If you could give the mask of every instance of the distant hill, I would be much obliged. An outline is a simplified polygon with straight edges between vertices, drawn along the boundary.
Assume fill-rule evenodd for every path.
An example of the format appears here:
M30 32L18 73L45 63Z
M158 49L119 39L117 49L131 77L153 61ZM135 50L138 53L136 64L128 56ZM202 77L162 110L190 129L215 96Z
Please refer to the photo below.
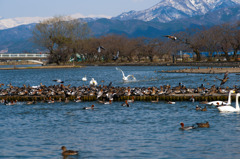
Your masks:
M123 34L129 37L133 38L138 37L142 37L159 38L163 35L173 34L177 32L192 28L209 27L220 24L228 22L235 22L240 20L240 5L233 6L224 8L220 7L210 11L202 15L196 15L191 17L187 17L180 19L176 19L166 23L161 22L153 20L149 21L145 21L136 19L122 20L116 18L108 19L103 18L101 19L80 19L87 22L94 35L94 36L98 37L103 35L112 34ZM8 50L8 52L35 52L39 51L39 47L34 45L31 41L32 31L36 24L29 24L27 25L23 25L16 27L4 30L0 30L0 50ZM226 0L227 3L231 1ZM213 1L215 0L208 0Z

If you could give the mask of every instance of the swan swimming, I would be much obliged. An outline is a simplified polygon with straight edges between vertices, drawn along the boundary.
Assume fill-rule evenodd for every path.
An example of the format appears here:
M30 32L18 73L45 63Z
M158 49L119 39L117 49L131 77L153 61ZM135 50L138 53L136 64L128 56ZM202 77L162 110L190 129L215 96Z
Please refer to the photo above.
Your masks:
M125 76L124 72L120 69L116 67L116 70L118 70L122 72L123 78L122 77L123 81L129 81L129 78L132 77L132 80L136 81L136 78L132 75Z
M227 103L222 101L216 101L208 102L207 105L212 105L216 106L221 105L231 105L231 94L236 92L234 90L230 90L228 96L228 102Z
M234 108L233 106L227 105L223 106L219 106L217 107L220 112L235 112L240 111L239 107L238 98L240 95L240 93L237 93L236 96L236 107Z
M87 79L86 74L82 79L82 81L87 81Z
M93 78L92 78L90 82L90 85L96 86L98 84L96 80Z

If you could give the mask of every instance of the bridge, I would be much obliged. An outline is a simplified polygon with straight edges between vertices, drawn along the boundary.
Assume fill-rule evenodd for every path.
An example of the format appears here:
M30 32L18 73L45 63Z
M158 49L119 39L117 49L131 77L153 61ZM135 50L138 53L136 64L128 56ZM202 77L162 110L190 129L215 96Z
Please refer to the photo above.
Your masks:
M1 53L0 55L0 59L1 61L12 60L24 60L37 63L42 64L44 63L42 61L46 60L48 56L48 54L36 53Z

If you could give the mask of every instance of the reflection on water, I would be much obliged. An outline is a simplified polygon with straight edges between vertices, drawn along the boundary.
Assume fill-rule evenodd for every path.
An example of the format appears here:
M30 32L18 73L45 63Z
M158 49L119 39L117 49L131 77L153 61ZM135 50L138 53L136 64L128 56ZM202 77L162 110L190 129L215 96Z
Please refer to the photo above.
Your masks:
M207 111L205 112L195 110L196 105L205 106L197 102L178 102L174 105L168 104L164 102L153 103L149 102L133 102L130 107L121 107L122 102L114 102L110 105L106 105L95 102L83 102L77 103L73 102L48 104L39 102L33 105L27 105L23 102L19 102L18 105L11 106L7 106L0 104L1 111L0 112L0 140L1 158L62 158L61 153L61 146L65 145L68 149L72 149L81 152L77 158L239 158L239 113L219 113L216 107L211 106L207 106ZM0 76L1 82L6 84L11 83L16 86L29 85L37 85L41 82L45 85L54 85L53 79L63 79L65 85L71 84L73 86L88 85L89 81L85 82L80 79L86 75L88 79L95 78L99 84L108 85L111 81L113 86L148 87L154 86L159 87L166 84L170 84L175 87L180 82L189 87L193 87L200 86L203 82L208 88L207 82L210 82L209 87L213 84L219 86L221 82L215 80L214 76L206 74L192 74L158 73L157 70L175 69L180 67L129 67L125 66L119 67L126 72L135 76L137 81L125 84L122 80L122 75L114 68L116 67L93 67L66 69L26 70L0 70ZM207 121L210 123L210 128L202 128L186 131L179 131L180 122L184 122L187 127L193 124ZM239 83L234 74L229 74L230 80L225 84L229 86ZM92 110L84 110L81 108L95 104L96 109ZM206 83L203 79L207 79Z

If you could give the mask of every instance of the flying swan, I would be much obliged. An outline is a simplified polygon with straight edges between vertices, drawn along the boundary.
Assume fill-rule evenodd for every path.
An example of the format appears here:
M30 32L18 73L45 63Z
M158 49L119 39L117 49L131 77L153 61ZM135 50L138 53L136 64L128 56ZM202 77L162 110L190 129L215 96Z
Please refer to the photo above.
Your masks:
M123 78L122 77L123 81L128 81L131 76L133 80L136 80L136 78L132 75L125 76L124 72L120 69L116 67L116 70L118 70L122 72Z

